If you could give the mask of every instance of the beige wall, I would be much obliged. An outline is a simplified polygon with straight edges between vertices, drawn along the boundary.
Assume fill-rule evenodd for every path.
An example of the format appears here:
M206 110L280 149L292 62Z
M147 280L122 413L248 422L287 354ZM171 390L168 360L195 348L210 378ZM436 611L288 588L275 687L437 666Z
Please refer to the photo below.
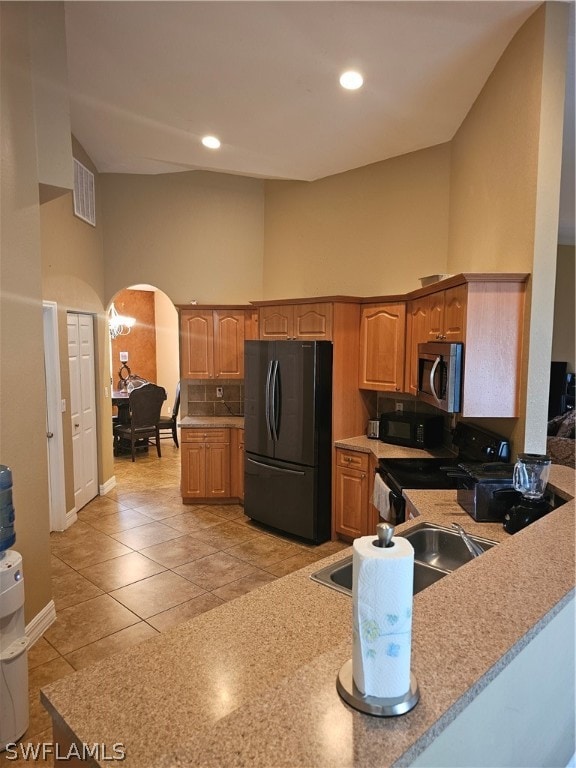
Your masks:
M576 286L575 259L576 250L574 246L560 245L558 249L554 309L554 323L552 353L552 361L568 361L568 371L572 372L576 371L575 306L575 290Z
M162 291L155 291L156 331L156 354L158 377L157 383L165 388L167 393L167 400L163 408L164 415L171 416L176 392L176 387L180 377L179 352L179 333L178 312L170 300Z
M419 278L428 274L444 273L446 268L449 202L450 145L444 144L309 183L273 181L266 182L264 298L307 297L317 295L375 295L401 293L420 287Z
M70 127L70 109L68 91L68 79L64 3L53 1L49 3L28 3L31 39L34 104L36 119L36 132L38 159L38 180L42 183L69 189L73 189L74 179Z
M0 346L2 357L0 368L0 462L11 467L13 472L16 539L15 549L22 554L25 585L25 612L27 623L47 605L51 599L50 570L48 477L45 425L46 399L43 366L43 324L38 179L33 104L29 63L27 8L25 3L0 3L0 150L1 154L0 207L0 281L1 291L0 314Z
M237 303L262 297L264 199L262 182L254 179L207 172L186 172L151 176L102 174L106 292L109 299L121 288L140 283L151 284L166 293L175 304L195 300L199 303Z
M447 268L451 274L466 271L531 272L534 247L534 220L536 208L536 186L542 70L543 26L544 13L540 12L530 17L508 46L452 141L452 160L450 180L450 221Z
M108 333L103 300L104 286L101 191L98 174L92 162L78 142L73 140L73 155L95 174L96 204L96 228L73 215L72 191L56 197L43 194L40 212L41 218L43 298L57 303L62 397L68 404L70 399L70 385L68 361L66 314L69 310L95 315L96 395L99 434L98 455L99 485L109 482L113 476L111 402L107 391L110 385L110 370ZM72 448L72 435L69 410L62 414L63 424L66 501L67 512L74 511Z

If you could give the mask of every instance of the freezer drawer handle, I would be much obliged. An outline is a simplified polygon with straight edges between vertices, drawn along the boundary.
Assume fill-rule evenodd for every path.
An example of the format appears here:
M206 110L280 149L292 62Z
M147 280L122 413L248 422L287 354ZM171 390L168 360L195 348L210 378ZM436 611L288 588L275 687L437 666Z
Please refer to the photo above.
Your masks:
M277 467L250 459L247 459L248 462L262 467L284 473L299 475L303 476L306 474L302 471L293 470L289 469L285 469Z

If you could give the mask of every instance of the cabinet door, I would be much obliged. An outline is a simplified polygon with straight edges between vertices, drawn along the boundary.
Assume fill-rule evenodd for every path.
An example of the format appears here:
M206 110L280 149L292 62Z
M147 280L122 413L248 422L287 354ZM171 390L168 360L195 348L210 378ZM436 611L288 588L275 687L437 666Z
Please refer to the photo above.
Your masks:
M213 368L215 377L234 379L244 377L244 315L242 311L233 312L221 310L217 310L213 312L214 330L214 364Z
M443 335L446 340L452 342L462 342L465 340L466 326L467 285L461 285L444 291L444 304Z
M261 307L259 313L260 339L287 339L292 338L294 322L293 306L285 305L275 306Z
M181 356L182 378L212 378L214 371L214 361L213 357L214 335L213 317L211 311L195 310L183 310L181 314Z
M206 496L205 479L205 445L202 443L186 443L183 438L181 445L181 494L183 498L202 498Z
M319 303L317 304L294 305L294 337L297 339L332 340L332 304L328 303Z
M225 498L230 497L230 444L206 443L206 498Z
M350 538L356 538L362 536L367 526L367 493L368 485L367 474L362 471L345 468L338 466L336 472L335 528L336 532Z
M402 391L404 382L404 370L406 306L403 302L378 306L368 305L362 309L360 336L360 370L359 387L379 391Z

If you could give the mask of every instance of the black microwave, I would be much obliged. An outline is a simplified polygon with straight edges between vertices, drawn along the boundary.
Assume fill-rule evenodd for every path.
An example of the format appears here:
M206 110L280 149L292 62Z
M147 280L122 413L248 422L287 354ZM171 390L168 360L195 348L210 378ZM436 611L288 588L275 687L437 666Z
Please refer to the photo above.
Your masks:
M444 417L415 413L391 412L380 415L379 439L384 442L403 446L419 448L433 448L442 445Z
M439 342L418 343L418 398L424 402L449 413L458 413L461 409L461 393L463 373L463 344L458 342Z

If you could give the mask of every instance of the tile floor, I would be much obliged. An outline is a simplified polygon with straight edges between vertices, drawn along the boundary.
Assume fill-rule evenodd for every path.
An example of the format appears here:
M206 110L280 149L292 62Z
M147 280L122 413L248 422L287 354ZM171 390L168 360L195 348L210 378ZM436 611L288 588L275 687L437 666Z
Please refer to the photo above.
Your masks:
M173 444L163 441L161 460L152 449L149 454L139 454L133 464L129 456L115 458L116 487L104 497L97 497L79 512L78 521L65 532L51 534L52 560L52 590L58 618L29 652L30 724L22 742L38 743L51 741L50 719L38 699L41 687L170 628L212 608L347 546L341 542L328 542L317 547L274 534L249 520L238 505L183 505L179 495L180 453ZM29 761L15 761L6 751L0 755L0 765L27 765Z

